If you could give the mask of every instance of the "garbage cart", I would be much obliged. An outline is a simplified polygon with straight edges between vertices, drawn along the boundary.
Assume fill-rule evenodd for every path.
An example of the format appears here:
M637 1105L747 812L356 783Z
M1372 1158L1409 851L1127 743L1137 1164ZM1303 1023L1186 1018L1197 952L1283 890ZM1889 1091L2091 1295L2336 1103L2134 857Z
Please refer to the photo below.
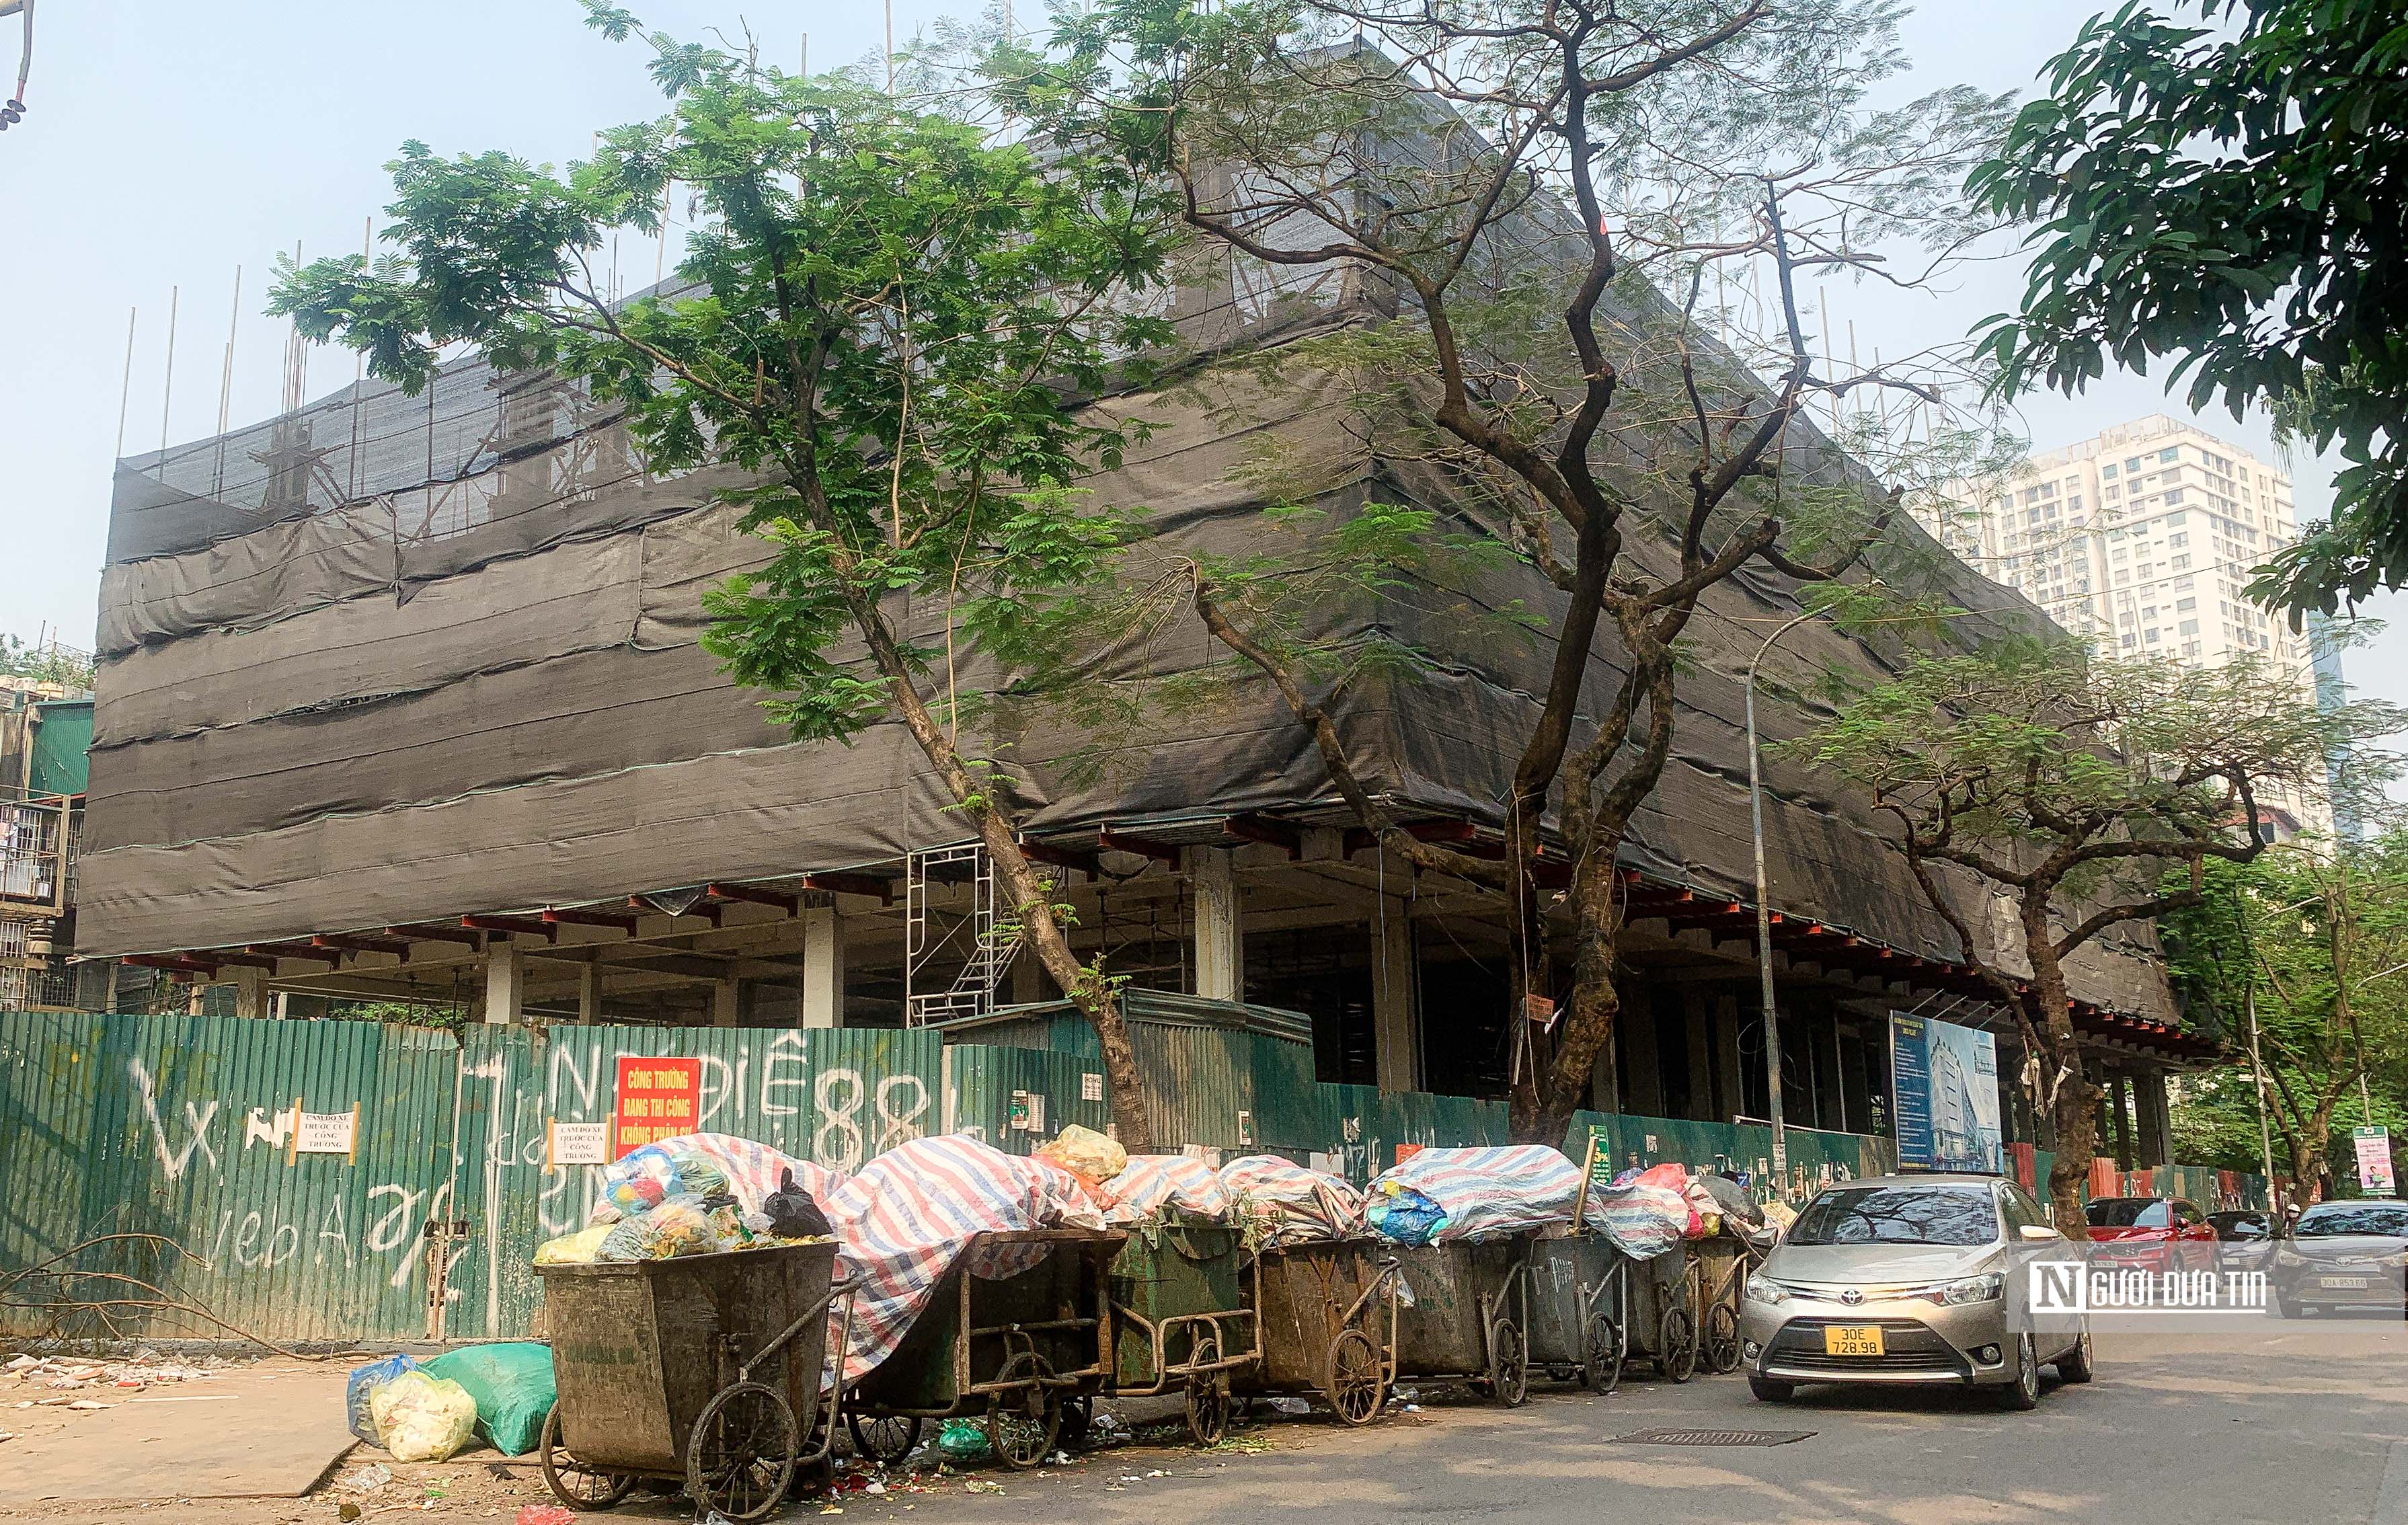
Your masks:
M1649 1357L1658 1375L1673 1382L1687 1382L1700 1366L1718 1375L1737 1369L1741 1362L1739 1307L1751 1259L1745 1243L1726 1234L1691 1240L1652 1259L1634 1263L1627 1278L1630 1291L1626 1327L1629 1351Z
M1109 1390L1118 1399L1182 1392L1191 1435L1197 1445L1213 1445L1226 1432L1236 1373L1259 1361L1262 1351L1258 1314L1260 1260L1245 1255L1239 1228L1173 1211L1157 1224L1135 1229L1111 1266L1110 1288L1116 1346Z
M912 1327L887 1359L856 1381L843 1401L857 1449L879 1460L893 1460L911 1450L926 1419L982 1417L996 1458L1014 1470L1033 1467L1053 1451L1064 1433L1066 1406L1083 1414L1111 1370L1112 1346L1108 1270L1128 1237L1120 1231L1054 1229L983 1232L972 1235L938 1284Z
M1628 1347L1631 1259L1599 1233L1538 1239L1532 1245L1527 1273L1528 1341L1531 1364L1559 1380L1576 1380L1597 1394L1611 1393L1618 1383Z
M1398 1265L1393 1365L1395 1375L1429 1379L1469 1379L1484 1386L1489 1396L1507 1406L1518 1406L1526 1398L1529 1360L1527 1288L1532 1240L1525 1233L1481 1241L1458 1240L1390 1248Z
M1396 1374L1397 1305L1394 1288L1399 1264L1390 1245L1367 1236L1263 1246L1254 1258L1252 1291L1257 1320L1260 1360L1233 1373L1234 1389L1245 1395L1317 1392L1326 1400L1342 1422L1359 1427L1377 1417Z
M610 1507L644 1477L682 1481L698 1512L748 1522L778 1508L799 1467L825 1460L835 1419L835 1390L823 1383L832 1303L839 1340L849 1334L853 1282L833 1283L836 1244L773 1246L638 1262L540 1266L558 1399L540 1433L538 1462L547 1485L563 1503L579 1511Z

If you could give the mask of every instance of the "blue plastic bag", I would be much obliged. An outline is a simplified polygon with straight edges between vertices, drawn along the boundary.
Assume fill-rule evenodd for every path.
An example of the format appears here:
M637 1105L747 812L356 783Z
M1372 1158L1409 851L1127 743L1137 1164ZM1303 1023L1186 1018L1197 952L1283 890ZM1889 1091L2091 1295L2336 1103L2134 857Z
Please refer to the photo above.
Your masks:
M351 1370L347 1382L347 1413L350 1431L359 1439L372 1446L382 1446L382 1441L371 1412L370 1400L374 1389L408 1372L419 1369L419 1364L406 1353L399 1353Z
M1392 1182L1368 1195L1366 1212L1369 1225L1378 1235L1396 1243L1417 1246L1431 1244L1450 1221L1447 1213L1436 1201L1417 1190Z

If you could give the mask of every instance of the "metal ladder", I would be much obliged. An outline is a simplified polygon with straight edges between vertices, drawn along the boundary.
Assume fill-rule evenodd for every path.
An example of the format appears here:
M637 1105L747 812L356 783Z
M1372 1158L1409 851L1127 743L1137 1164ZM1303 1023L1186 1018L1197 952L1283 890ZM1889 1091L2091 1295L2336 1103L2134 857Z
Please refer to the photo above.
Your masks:
M919 1027L951 1018L985 1014L994 1008L994 996L1019 951L1021 938L1000 939L996 934L996 880L992 862L982 844L976 842L945 847L911 850L907 856L906 1027ZM969 914L935 934L930 913L931 870L940 870L965 864L969 865L972 899ZM922 993L914 989L927 965L951 949L966 929L971 938L967 956L948 988Z

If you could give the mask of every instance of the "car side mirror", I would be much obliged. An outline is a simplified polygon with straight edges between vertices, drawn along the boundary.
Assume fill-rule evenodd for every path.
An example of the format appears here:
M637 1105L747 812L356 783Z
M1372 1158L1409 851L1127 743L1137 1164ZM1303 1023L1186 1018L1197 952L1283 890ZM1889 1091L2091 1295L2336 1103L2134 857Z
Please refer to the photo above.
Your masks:
M2027 1224L2019 1227L2019 1240L2026 1242L2054 1242L2063 1237L2053 1228L2045 1225Z

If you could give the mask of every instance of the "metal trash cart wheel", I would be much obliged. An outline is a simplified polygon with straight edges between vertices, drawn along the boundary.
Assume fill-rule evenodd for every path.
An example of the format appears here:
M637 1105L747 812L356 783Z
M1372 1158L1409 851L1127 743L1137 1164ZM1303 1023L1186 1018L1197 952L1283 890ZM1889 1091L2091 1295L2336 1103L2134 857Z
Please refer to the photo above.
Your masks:
M779 1391L762 1383L739 1381L721 1390L705 1406L696 1420L687 1447L687 1487L699 1511L715 1511L737 1522L764 1518L782 1502L798 1460L802 1439L791 1410Z
M1500 1316L1491 1323L1488 1333L1490 1358L1487 1376L1493 1397L1505 1407L1518 1407L1526 1401L1528 1374L1526 1341L1520 1329L1511 1318Z
M1366 1425L1378 1416L1385 1395L1385 1364L1380 1350L1364 1330L1351 1327L1340 1331L1332 1342L1325 1359L1324 1392L1341 1421L1351 1426Z
M1707 1311L1704 1327L1703 1361L1712 1374L1726 1374L1738 1369L1742 1360L1738 1316L1727 1302L1716 1302Z
M636 1476L592 1468L579 1461L563 1439L560 1405L556 1402L546 1417L539 1442L538 1463L547 1486L557 1500L576 1510L607 1510L621 1502L635 1487Z
M1589 1317L1584 1333L1583 1381L1589 1390L1600 1396L1609 1395L1617 1388L1627 1350L1627 1338L1623 1329L1608 1315L1598 1311Z
M991 1448L998 1460L1011 1470L1027 1470L1039 1464L1054 1448L1063 1427L1063 1399L1050 1363L1031 1350L1022 1350L1009 1360L995 1381L1006 1390L991 1394L985 1421Z
M1655 1359L1660 1376L1674 1383L1687 1383L1695 1374L1698 1354L1698 1330L1694 1316L1686 1306L1675 1303L1666 1307L1661 1317Z
M1189 1365L1204 1369L1187 1382L1184 1393L1185 1417L1192 1440L1200 1446L1211 1446L1225 1437L1233 1406L1226 1373L1214 1370L1221 1359L1221 1345L1216 1332L1208 1326L1196 1331L1189 1350Z
M884 1466L900 1460L915 1449L923 1433L924 1420L917 1415L864 1415L849 1407L844 1418L856 1454Z

